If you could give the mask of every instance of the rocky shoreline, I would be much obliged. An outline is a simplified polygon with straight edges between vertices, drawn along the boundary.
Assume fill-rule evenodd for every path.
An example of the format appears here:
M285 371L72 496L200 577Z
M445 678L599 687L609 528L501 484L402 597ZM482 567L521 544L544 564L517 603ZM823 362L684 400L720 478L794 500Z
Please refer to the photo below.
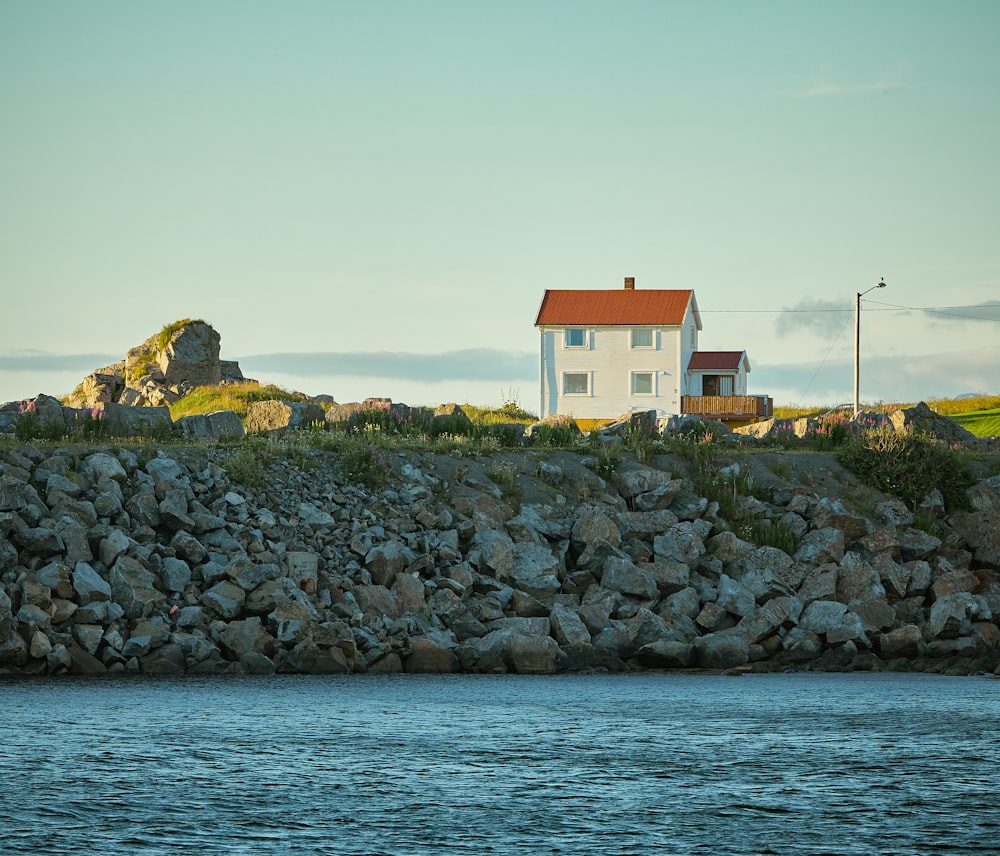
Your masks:
M666 454L641 462L624 451L613 474L597 475L597 459L572 452L525 450L484 454L388 451L389 486L374 492L345 480L336 452L305 449L291 457L269 456L262 487L243 486L232 477L234 449L210 445L164 446L20 445L0 455L0 675L470 672L544 674L574 670L703 669L734 672L786 670L921 670L958 674L1000 673L1000 475L984 479L968 491L970 510L949 512L931 502L936 535L914 527L914 514L901 502L864 489L829 456L812 453L733 453L735 472L743 468L766 498L741 497L742 514L783 526L797 535L794 551L756 546L721 521L718 503L698 495L684 461ZM832 487L865 501L866 515L849 509Z

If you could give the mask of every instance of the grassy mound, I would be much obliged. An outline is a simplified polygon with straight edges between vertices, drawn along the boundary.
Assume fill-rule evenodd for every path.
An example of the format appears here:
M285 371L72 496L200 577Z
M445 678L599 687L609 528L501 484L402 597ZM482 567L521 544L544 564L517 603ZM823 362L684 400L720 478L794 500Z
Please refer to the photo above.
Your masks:
M211 385L199 387L170 406L171 419L176 420L183 417L223 410L232 410L244 419L250 405L255 402L271 400L291 400L308 401L307 397L299 393L290 392L272 384L264 385L252 382L222 384L218 386Z

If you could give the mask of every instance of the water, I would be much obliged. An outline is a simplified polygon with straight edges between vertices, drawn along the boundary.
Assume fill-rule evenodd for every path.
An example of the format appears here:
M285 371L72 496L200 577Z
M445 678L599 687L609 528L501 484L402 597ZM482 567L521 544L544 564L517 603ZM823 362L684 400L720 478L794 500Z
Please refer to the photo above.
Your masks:
M4 729L0 751L0 852L14 854L527 854L955 854L1000 852L1000 680L917 675L794 674L733 677L672 675L525 677L460 676L310 677L0 682Z

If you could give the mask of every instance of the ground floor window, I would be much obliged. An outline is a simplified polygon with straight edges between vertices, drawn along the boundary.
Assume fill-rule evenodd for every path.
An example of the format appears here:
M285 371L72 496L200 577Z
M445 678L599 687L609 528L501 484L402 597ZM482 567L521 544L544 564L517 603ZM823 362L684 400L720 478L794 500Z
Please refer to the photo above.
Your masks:
M653 372L632 372L631 377L631 393L634 395L650 395L654 394L653 377Z
M716 396L732 396L734 393L734 377L730 375L704 375L702 382L702 394Z
M565 372L563 375L563 394L568 395L585 395L589 394L589 373L583 372Z

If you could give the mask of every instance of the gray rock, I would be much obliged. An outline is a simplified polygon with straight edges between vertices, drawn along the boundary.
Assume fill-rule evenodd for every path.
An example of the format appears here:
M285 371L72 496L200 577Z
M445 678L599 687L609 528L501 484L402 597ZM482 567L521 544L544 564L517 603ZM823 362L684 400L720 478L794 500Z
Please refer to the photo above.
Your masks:
M845 544L843 531L835 528L825 528L809 532L803 537L793 559L798 562L808 565L819 565L829 562L839 563L844 555Z
M663 534L655 537L653 541L654 552L657 558L675 561L693 567L697 565L698 561L706 551L704 544L694 525L688 520L675 525Z
M236 413L230 410L224 410L184 417L177 420L176 424L183 436L198 439L234 439L246 436L242 420Z
M72 575L72 585L80 605L85 605L95 601L104 601L112 599L112 590L110 584L105 580L86 562L77 562Z
M741 617L749 616L753 614L756 608L755 599L751 591L741 584L724 573L719 580L717 605L731 614Z
M273 400L252 403L249 407L245 421L247 434L297 429L324 423L325 414L321 405L294 401L280 401Z
M269 658L273 657L276 647L276 639L266 631L258 617L252 617L243 620L231 621L218 636L219 643L222 647L233 659L242 660L244 656L251 653L262 654Z
M802 630L826 637L828 644L857 640L867 644L867 639L861 619L844 604L837 601L813 601L804 611L798 625Z
M699 666L710 669L725 669L736 668L750 661L750 643L746 637L739 634L722 632L698 637L693 644L695 659Z
M883 659L888 660L901 657L911 659L922 656L926 651L926 645L919 627L912 624L908 624L885 633L878 637L879 652Z
M134 620L149 616L165 602L166 596L154 588L153 575L136 561L128 557L122 556L115 563L110 572L110 582L113 598L123 609L126 616Z
M222 581L214 585L199 598L199 603L216 613L220 617L226 620L232 620L238 616L246 601L246 594L240 587L233 583L226 581Z
M104 429L109 435L119 437L140 437L149 436L161 430L172 430L173 424L168 406L152 406L134 407L118 403L108 402L103 405L103 417Z
M605 588L638 598L649 600L653 600L658 597L659 591L655 580L651 574L644 570L639 569L631 560L610 557L606 560L601 578L601 585Z
M191 582L192 576L191 569L187 562L173 557L166 557L160 571L160 578L162 586L167 592L182 593Z

